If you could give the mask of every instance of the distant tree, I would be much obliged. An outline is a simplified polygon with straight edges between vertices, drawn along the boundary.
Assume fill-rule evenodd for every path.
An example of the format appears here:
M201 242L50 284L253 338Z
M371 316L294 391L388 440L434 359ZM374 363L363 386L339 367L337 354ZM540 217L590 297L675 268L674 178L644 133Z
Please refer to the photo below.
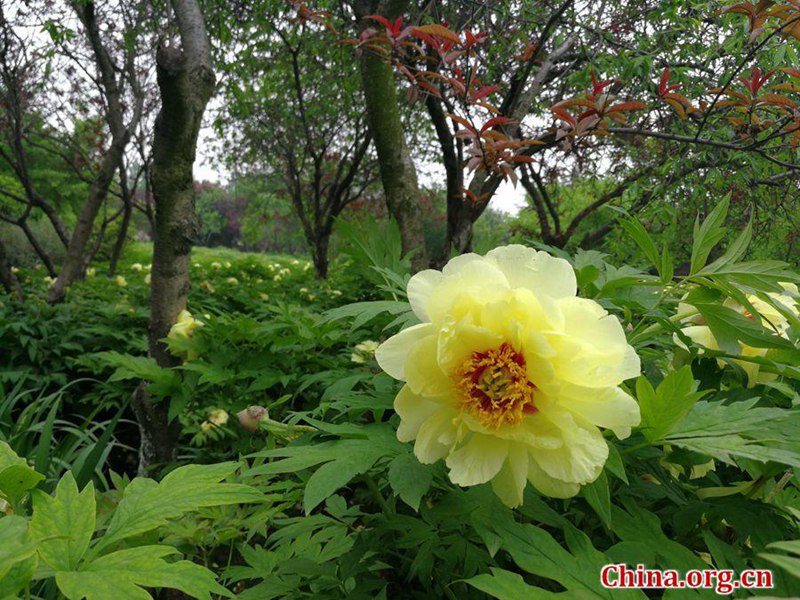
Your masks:
M304 24L291 21L281 2L267 1L248 4L246 13L238 15L242 26L226 32L248 51L236 55L227 65L228 76L225 82L228 111L226 124L234 131L232 143L239 170L244 160L257 172L271 172L282 179L283 189L278 192L289 198L303 230L318 278L326 278L328 269L328 251L336 217L372 183L374 177L369 151L371 139L361 108L363 104L356 66L347 59L350 51L319 37Z

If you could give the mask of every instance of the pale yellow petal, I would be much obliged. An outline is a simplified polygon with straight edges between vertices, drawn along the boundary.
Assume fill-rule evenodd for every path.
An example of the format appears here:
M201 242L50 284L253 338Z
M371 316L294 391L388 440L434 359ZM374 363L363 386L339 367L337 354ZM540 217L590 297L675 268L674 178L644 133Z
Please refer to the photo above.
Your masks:
M426 306L429 298L433 289L440 284L444 278L443 274L439 271L429 269L418 273L411 277L408 283L407 289L408 297L411 307L416 316L423 322L431 321Z
M527 449L524 445L510 444L508 450L508 455L507 459L498 473L491 481L493 491L503 503L511 508L519 507L523 501L524 490L527 483L529 458Z
M552 477L545 472L532 456L528 463L528 469L527 478L536 489L542 494L550 497L559 498L569 498L578 494L580 490L580 485L576 483L566 482Z
M449 321L441 328L438 338L436 357L438 364L443 372L451 375L459 368L476 352L482 352L500 346L504 341L503 337L496 333L483 327L474 325L466 321L453 322Z
M494 261L506 276L512 288L528 288L538 295L544 295L554 298L575 296L577 292L577 286L574 270L568 261L521 245L510 245L497 248L487 253L486 257Z
M397 437L400 442L409 442L415 439L422 424L436 412L442 408L441 404L437 403L413 393L407 384L405 385L398 394L394 402L394 409L400 417L401 421L397 431Z
M405 365L408 354L415 345L424 338L435 334L436 330L431 324L423 323L404 330L387 340L376 349L375 357L380 367L394 379L405 380Z
M509 442L490 435L475 434L462 446L447 457L446 464L450 470L449 475L452 482L462 486L470 486L484 483L492 479L500 470L508 455Z
M415 454L420 462L424 464L431 464L444 457L449 453L456 439L456 428L457 412L450 407L442 407L442 409L435 412L420 425L417 434L414 449Z
M597 427L580 425L567 411L554 410L547 417L558 425L564 437L564 446L554 449L530 448L531 455L546 474L558 480L570 483L585 484L597 479L608 456L608 447Z
M436 358L438 341L436 336L430 335L417 342L407 356L405 367L405 375L408 386L414 393L427 396L438 396L453 393L453 381L442 371Z
M638 403L628 394L618 387L596 388L590 388L564 383L560 389L561 406L568 410L578 419L583 419L594 425L611 429L619 439L627 438L631 432L631 428L639 424L641 417Z

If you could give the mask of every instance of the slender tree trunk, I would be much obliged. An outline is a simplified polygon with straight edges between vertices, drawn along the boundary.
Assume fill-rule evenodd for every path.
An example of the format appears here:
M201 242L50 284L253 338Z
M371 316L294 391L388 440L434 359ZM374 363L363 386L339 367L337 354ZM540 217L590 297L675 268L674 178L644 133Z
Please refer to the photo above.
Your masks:
M326 279L328 274L329 259L328 256L331 231L329 229L318 232L312 248L312 259L315 267L316 279L321 280Z
M42 262L50 276L54 278L57 274L53 263L49 256L37 239L25 220L22 220L17 223L22 230L34 251Z
M84 26L98 69L107 106L106 111L106 118L112 137L112 141L101 162L69 242L67 253L57 280L49 290L47 299L51 304L63 301L68 286L83 275L86 246L90 238L96 216L107 196L115 172L122 160L123 154L130 138L130 132L138 120L141 109L141 101L136 108L131 122L127 128L123 120L124 110L121 99L121 91L117 82L114 64L102 41L98 24L96 20L94 2L89 1L81 3L73 2L73 7Z
M188 268L191 249L199 230L194 204L193 164L195 160L197 138L206 105L214 90L215 83L209 42L202 14L196 0L172 0L171 4L177 20L182 48L160 46L157 53L157 77L161 100L161 108L156 120L153 145L152 186L156 206L150 304L149 353L161 367L175 367L179 362L162 342L186 305L190 285ZM179 423L169 418L169 401L151 402L143 392L134 397L133 405L141 431L140 472L148 472L153 465L173 461L179 432Z
M132 216L132 203L130 197L124 193L124 203L122 219L115 243L110 259L109 270L111 276L115 274L118 262L125 244Z
M415 166L411 158L404 134L393 67L385 62L382 57L370 52L363 52L359 64L366 107L367 122L377 153L381 180L389 213L398 223L401 235L403 254L413 252L412 267L416 272L428 267L428 262L420 204L420 194ZM361 2L356 4L356 11L362 19L376 9L387 18L393 18L402 13L408 2L396 1L380 4Z
M115 140L111 147L103 158L97 174L90 188L88 197L81 210L67 249L67 253L57 280L48 292L47 300L51 303L57 303L63 301L68 286L83 275L84 253L92 232L95 219L107 195L117 165L121 159L128 137L127 132L122 139Z
M24 294L17 278L11 270L4 244L0 238L0 282L9 294L19 300L24 300Z

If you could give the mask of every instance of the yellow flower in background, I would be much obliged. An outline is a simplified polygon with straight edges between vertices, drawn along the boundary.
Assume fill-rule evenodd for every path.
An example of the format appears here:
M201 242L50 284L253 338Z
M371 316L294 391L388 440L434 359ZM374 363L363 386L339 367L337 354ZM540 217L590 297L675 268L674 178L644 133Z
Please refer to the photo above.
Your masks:
M213 424L218 426L222 426L228 423L229 419L229 414L225 410L221 409L215 409L209 414L208 421Z
M137 271L142 271L144 268L142 264L140 263L135 263L131 265L132 270Z
M239 282L238 281L235 277L230 277L226 279L227 283L234 285L238 285Z
M747 299L758 312L763 326L775 334L788 339L789 320L770 303L754 295L747 295ZM700 346L712 350L721 350L718 342L701 315L694 315L683 320L682 332ZM785 292L779 293L775 291L766 295L787 310L799 318L798 301L800 294L796 285L789 283L780 283ZM732 360L744 370L748 378L747 388L774 380L778 377L773 373L761 372L759 364L743 360ZM744 357L764 357L769 349L749 346L740 341L741 350L740 354ZM728 297L722 304L752 319L756 319L756 315L752 315L747 309ZM687 349L676 333L673 338L677 346ZM718 367L724 368L726 362L717 358ZM679 315L686 305L681 303L678 308Z
M406 329L380 345L375 354L379 364L388 374L406 383L393 403L401 421L397 434L401 441L415 441L414 452L423 464L445 459L451 481L464 487L489 482L502 501L512 507L520 505L527 480L545 495L569 498L600 475L609 449L598 427L610 428L621 439L640 421L639 407L633 398L617 386L625 380L639 376L640 360L626 339L621 323L593 300L576 297L576 277L569 262L517 244L494 249L485 256L467 254L452 259L442 271L428 270L414 275L407 286L411 307L422 323Z
M213 429L213 424L207 421L203 421L200 427L202 432L207 433Z
M268 301L270 298L270 296L266 293L260 293L259 295L260 299L264 301Z
M171 328L167 337L173 339L179 337L190 337L194 331L203 325L200 321L194 319L189 311L184 309L179 314L175 324Z
M44 282L48 287L52 286L55 282L56 280L53 278L49 276L44 276L42 279Z
M86 270L86 276L90 278L95 276L96 274L96 269L93 267L91 267Z
M275 282L280 282L282 278L283 277L279 274L275 274L277 275L274 275L273 280Z
M11 273L16 275L17 274L21 271L20 270L19 268L15 266L11 266L10 269Z
M122 276L121 275L117 275L115 279L116 284L120 287L125 287L129 284L127 284L127 280Z
M224 266L227 268L231 268L232 266L231 262L227 261L225 261Z
M378 342L371 340L367 340L360 343L355 346L355 349L362 352L367 354L374 355L377 350L379 346Z
M150 285L151 283L151 274L149 273L148 272L145 276L144 281L146 285Z
M211 263L211 267L214 269L221 269L222 266L221 263L215 261Z

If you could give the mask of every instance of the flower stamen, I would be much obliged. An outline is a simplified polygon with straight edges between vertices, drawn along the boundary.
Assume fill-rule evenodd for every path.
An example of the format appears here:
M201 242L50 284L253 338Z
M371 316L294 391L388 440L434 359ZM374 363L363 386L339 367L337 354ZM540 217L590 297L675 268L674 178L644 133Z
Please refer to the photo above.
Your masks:
M456 383L462 393L462 408L474 416L488 429L496 429L504 425L518 426L526 415L536 412L533 398L536 386L528 380L524 357L506 342L497 348L481 352L473 352L471 356L455 373Z

